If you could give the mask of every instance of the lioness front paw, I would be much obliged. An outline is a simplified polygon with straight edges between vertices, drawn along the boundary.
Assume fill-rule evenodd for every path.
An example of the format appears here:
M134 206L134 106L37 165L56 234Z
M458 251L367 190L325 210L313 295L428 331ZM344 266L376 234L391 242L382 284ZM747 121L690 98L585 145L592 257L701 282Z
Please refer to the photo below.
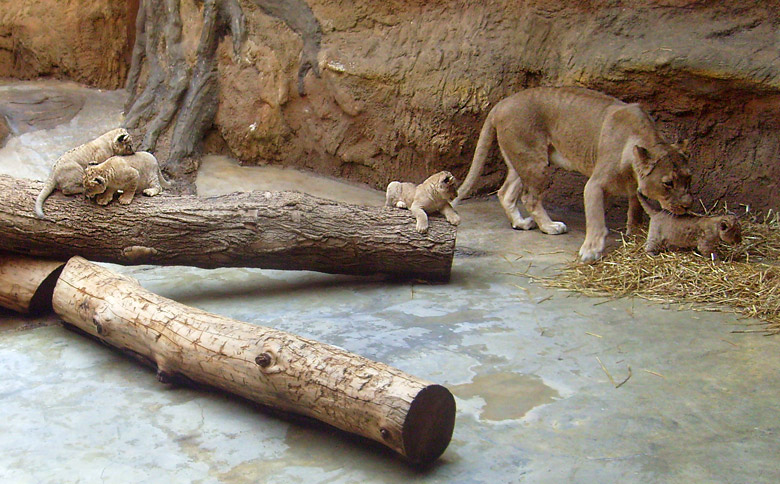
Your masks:
M555 235L566 233L568 229L564 222L557 222L553 221L543 226L540 226L540 230L546 234Z
M445 217L447 221L451 224L455 226L459 225L459 224L461 220L458 214L451 214L453 215L448 215Z
M604 241L590 242L586 240L581 247L579 251L580 258L582 262L591 262L597 260L601 258L604 247Z
M428 229L428 224L426 223L417 222L416 227L416 231L422 234L423 234L427 233Z

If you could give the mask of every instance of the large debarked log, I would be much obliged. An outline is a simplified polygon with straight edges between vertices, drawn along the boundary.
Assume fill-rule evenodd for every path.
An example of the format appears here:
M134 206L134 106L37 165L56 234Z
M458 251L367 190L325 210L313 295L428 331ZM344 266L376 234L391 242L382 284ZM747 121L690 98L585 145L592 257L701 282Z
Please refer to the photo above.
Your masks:
M57 192L47 200L47 220L39 220L33 214L33 203L43 183L0 175L0 249L28 255L64 259L78 254L95 261L125 264L185 265L205 268L228 267L253 267L270 269L307 270L330 273L366 275L376 272L445 283L449 278L455 245L456 229L440 217L431 217L429 232L423 235L416 232L414 218L409 211L346 204L294 192L262 192L238 193L208 198L163 195L151 198L138 195L127 207L115 202L104 208L82 197L66 197Z
M161 381L191 381L228 391L272 408L309 416L344 430L378 441L417 463L428 463L439 457L449 444L455 422L455 400L447 388L420 380L399 370L336 348L280 331L233 320L183 305L146 291L134 279L116 274L79 257L74 257L66 264L55 287L52 299L54 310L66 321L83 331L156 367Z

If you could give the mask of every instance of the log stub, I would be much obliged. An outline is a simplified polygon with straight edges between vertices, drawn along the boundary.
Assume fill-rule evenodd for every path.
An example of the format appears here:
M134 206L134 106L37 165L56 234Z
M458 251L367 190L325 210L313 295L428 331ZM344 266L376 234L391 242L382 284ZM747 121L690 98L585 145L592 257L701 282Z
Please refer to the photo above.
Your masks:
M0 252L0 306L23 313L40 314L52 309L51 298L56 281L63 267L66 262L32 258L15 254Z
M156 367L160 381L189 381L230 392L271 408L314 418L337 428L377 441L402 455L415 464L429 464L442 454L451 440L456 413L454 397L445 387L427 382L389 366L348 352L340 348L306 339L277 330L234 320L183 305L145 290L133 279L113 272L79 257L72 257L65 266L54 289L53 304L55 312L68 323L103 342Z

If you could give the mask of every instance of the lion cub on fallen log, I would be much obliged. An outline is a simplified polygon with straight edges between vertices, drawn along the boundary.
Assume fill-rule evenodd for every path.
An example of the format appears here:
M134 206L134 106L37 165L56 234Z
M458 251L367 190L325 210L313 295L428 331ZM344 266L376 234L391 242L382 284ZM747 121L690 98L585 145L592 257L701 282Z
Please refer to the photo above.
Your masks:
M386 196L386 206L410 210L416 216L416 230L420 233L426 233L428 229L428 219L427 214L442 213L450 224L457 226L460 222L460 218L453 208L450 203L457 195L457 180L449 171L441 171L431 176L417 186L413 183L394 181L387 185Z
M92 162L101 162L114 155L131 155L133 151L130 134L124 129L118 128L107 132L95 139L70 150L58 158L53 165L51 173L36 200L35 207L35 213L40 218L44 218L43 205L48 196L56 189L61 190L63 194L68 195L78 194L84 191L83 183L84 169Z
M657 255L660 251L665 249L674 250L696 248L700 254L713 260L718 258L716 248L720 241L733 245L739 244L741 240L741 229L737 217L733 215L715 216L710 217L691 214L676 215L663 210L657 210L650 205L646 197L638 192L638 199L644 210L650 217L650 222L645 249L648 254Z
M141 151L128 156L114 156L101 163L88 166L85 170L83 180L84 191L87 198L92 198L97 196L96 201L99 205L107 205L112 201L114 196L118 191L123 192L117 200L121 204L126 205L131 203L136 191L141 190L145 196L154 196L162 192L163 187L170 187L170 183L163 176L156 158L150 153Z

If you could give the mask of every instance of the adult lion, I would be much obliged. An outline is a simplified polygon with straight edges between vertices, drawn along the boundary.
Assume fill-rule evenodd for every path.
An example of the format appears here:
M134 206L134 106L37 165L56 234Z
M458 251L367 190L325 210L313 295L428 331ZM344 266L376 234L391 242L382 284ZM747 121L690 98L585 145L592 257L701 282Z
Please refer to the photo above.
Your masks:
M686 166L686 158L679 148L665 141L655 127L652 119L636 104L629 104L596 91L579 88L534 88L519 92L499 102L489 113L482 129L469 172L460 188L455 204L467 195L481 172L494 138L498 140L501 153L507 165L508 175L498 194L499 200L514 228L527 230L537 226L546 234L561 234L568 230L564 223L551 220L543 206L543 195L550 183L548 165L553 164L589 176L584 192L586 219L586 237L578 253L583 261L592 261L601 257L608 231L606 227L603 202L605 193L629 197L627 225L630 234L642 221L642 209L636 195L637 189L647 197L658 201L664 209L674 213L683 213L693 204L689 189L691 176ZM523 218L517 207L518 195L532 217Z

